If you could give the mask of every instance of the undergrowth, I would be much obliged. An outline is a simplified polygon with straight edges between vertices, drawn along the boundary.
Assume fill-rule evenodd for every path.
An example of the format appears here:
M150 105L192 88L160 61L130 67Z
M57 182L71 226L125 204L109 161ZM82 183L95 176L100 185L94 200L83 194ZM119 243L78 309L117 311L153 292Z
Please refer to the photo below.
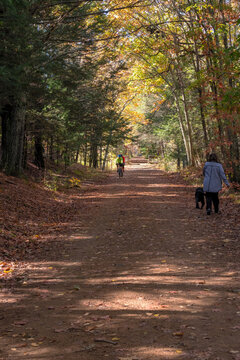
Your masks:
M30 163L27 172L23 175L27 183L31 179L35 182L43 184L45 188L54 192L59 191L64 191L73 188L84 188L88 182L92 182L99 181L103 180L108 175L107 171L103 171L78 164L74 164L66 168L60 165L56 166L55 164L48 163L45 170L39 170Z

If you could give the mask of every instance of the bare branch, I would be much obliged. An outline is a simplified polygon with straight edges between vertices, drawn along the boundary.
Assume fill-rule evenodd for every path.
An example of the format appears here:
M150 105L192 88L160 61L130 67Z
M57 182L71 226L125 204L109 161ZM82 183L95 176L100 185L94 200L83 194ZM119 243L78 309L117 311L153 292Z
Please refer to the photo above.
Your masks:
M142 1L140 0L139 0L134 3L127 6L119 7L115 7L108 9L98 11L94 12L89 12L85 14L82 14L74 16L64 16L64 20L70 20L74 21L78 19L84 18L89 16L98 15L107 15L108 13L122 10L136 8L141 8L150 6L153 3L151 2L149 3L144 5L142 4L138 4ZM35 24L39 24L59 22L59 17L58 19L52 18L50 18L39 22L35 22Z

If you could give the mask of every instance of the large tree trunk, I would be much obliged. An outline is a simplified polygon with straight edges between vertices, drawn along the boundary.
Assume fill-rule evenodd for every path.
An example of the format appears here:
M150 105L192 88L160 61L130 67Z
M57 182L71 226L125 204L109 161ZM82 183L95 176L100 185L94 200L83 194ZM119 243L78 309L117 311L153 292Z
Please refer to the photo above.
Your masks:
M92 164L94 168L97 168L98 166L98 151L97 146L98 145L94 144L92 146Z
M22 170L23 160L24 131L25 127L25 110L24 101L15 101L11 104L9 104L3 109L2 114L2 150L1 167L6 174L16 176L20 174Z

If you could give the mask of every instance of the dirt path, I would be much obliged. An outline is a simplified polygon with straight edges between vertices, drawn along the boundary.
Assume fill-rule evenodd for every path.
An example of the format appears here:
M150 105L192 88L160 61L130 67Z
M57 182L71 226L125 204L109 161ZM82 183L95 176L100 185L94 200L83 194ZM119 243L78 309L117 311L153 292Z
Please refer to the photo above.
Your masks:
M25 278L11 294L2 292L0 307L1 331L0 336L0 359L22 359L109 360L206 359L217 360L240 359L240 307L239 254L231 252L238 240L229 230L223 230L224 215L207 217L203 211L194 209L194 201L191 189L147 165L137 163L128 168L123 179L118 180L114 173L105 184L99 185L84 195L84 210L78 224L72 223L72 233L62 244L61 258L54 262L50 257L48 262L31 263Z

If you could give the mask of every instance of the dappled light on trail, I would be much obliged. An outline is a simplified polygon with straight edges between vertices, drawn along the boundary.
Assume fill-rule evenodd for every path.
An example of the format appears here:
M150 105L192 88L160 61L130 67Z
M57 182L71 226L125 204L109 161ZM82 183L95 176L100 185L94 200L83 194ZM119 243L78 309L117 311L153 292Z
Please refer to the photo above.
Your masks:
M161 347L163 348L159 347L160 348L154 347L152 350L147 347L141 347L136 349L136 353L138 353L142 360L147 359L181 359L188 355L179 347Z
M0 339L1 346L0 359L52 360L59 359L76 360L157 360L162 359L217 360L236 360L239 349L239 265L237 259L232 256L224 245L224 232L216 233L217 218L211 224L201 211L195 210L191 187L186 187L162 172L147 165L134 165L126 167L123 179L118 179L114 172L106 184L100 184L81 194L85 208L79 215L79 221L72 222L69 233L59 239L60 254L57 260L49 254L45 261L28 262L29 267L21 277L17 287L10 292L2 292L0 299L0 318L5 320Z

